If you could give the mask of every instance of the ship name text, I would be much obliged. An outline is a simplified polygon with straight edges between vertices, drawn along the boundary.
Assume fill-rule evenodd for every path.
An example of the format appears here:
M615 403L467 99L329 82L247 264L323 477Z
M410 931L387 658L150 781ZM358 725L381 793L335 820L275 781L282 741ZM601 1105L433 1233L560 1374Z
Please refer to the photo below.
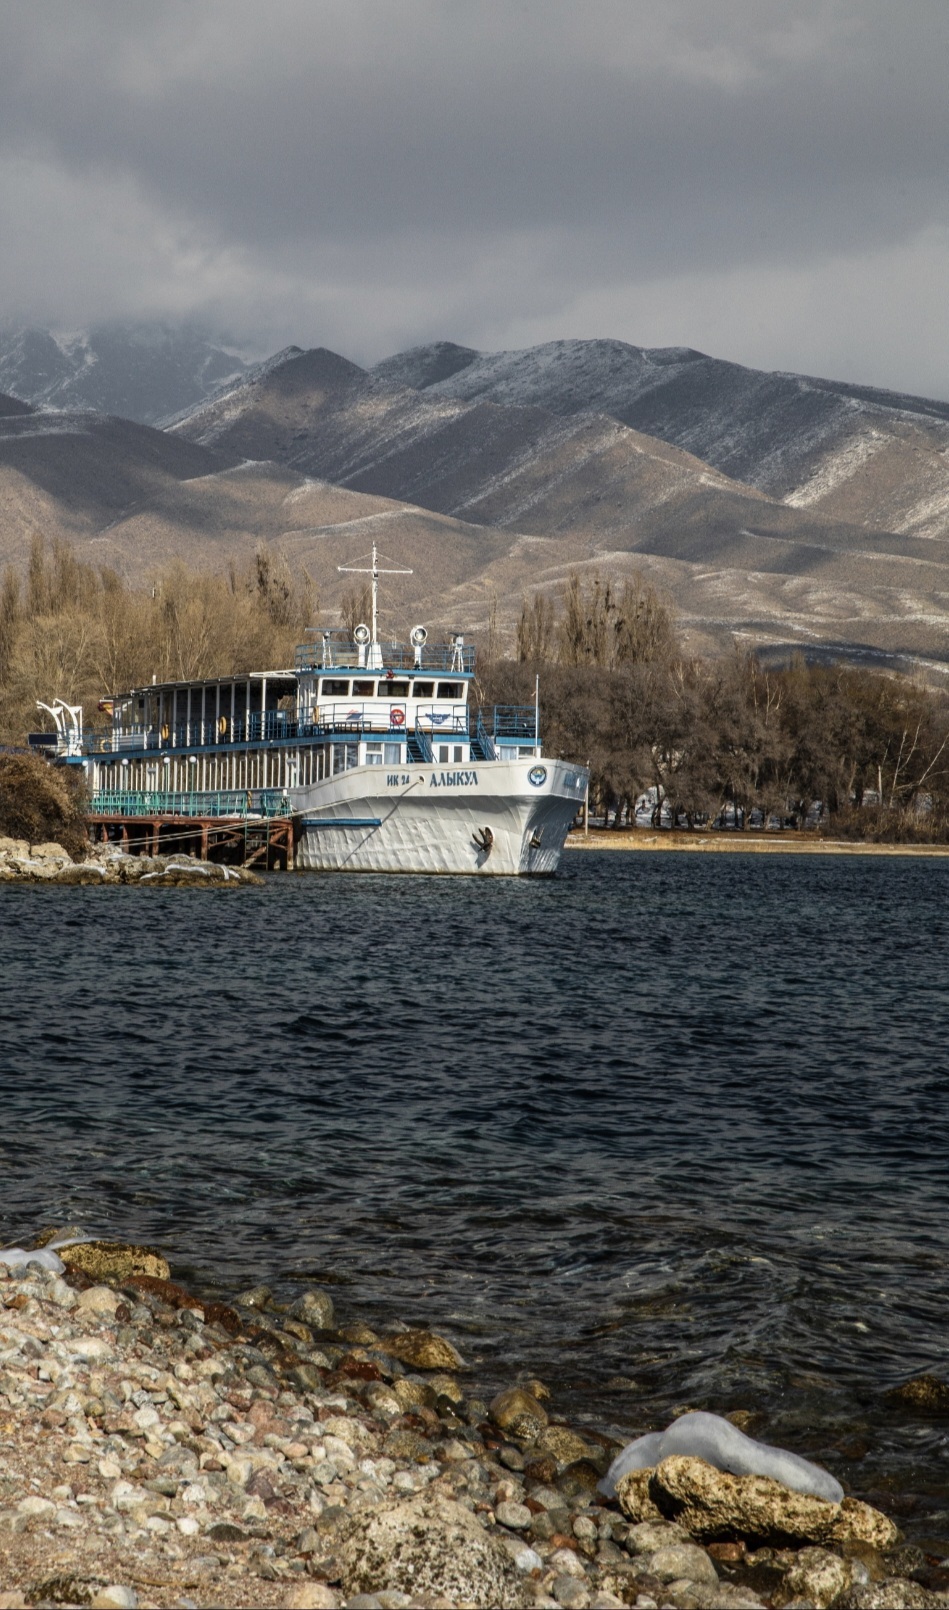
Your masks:
M470 787L478 785L478 773L473 770L459 770L457 771L444 771L437 773L433 773L430 779L430 787Z

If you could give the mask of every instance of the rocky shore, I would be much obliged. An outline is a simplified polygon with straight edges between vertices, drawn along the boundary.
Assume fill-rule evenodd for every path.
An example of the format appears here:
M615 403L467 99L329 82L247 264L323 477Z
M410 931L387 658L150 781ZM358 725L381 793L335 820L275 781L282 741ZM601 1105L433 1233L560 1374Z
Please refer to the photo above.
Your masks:
M91 846L83 861L75 861L61 845L53 842L31 845L25 841L0 837L0 883L40 884L74 886L134 884L144 887L189 887L232 888L262 885L264 880L252 871L199 861L184 855L152 857L125 854L116 846L109 844Z
M836 1605L842 1610L949 1605L949 1574L918 1550L902 1546L892 1521L864 1504L801 1497L767 1478L727 1476L699 1459L672 1458L621 1479L616 1500L605 1500L596 1487L618 1448L610 1439L563 1425L543 1383L527 1380L483 1402L451 1340L406 1327L382 1337L360 1324L340 1324L327 1293L310 1289L285 1309L260 1287L227 1304L201 1300L175 1283L161 1254L125 1245L83 1242L59 1249L63 1270L25 1259L0 1269L0 1610L29 1605L314 1607L395 1610L403 1606L559 1606L566 1610L609 1610L613 1607L744 1610Z

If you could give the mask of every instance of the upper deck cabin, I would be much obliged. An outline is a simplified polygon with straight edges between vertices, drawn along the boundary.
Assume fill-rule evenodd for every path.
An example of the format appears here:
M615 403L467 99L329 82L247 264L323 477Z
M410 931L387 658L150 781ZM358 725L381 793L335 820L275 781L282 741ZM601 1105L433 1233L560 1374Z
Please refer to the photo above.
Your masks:
M475 652L457 633L446 642L430 645L422 628L415 628L411 644L375 642L357 632L318 631L296 650L294 667L216 678L146 684L102 703L113 717L107 730L87 733L80 747L89 756L155 752L208 752L261 746L322 745L339 738L362 741L357 763L372 763L380 746L373 737L388 739L386 749L399 742L402 762L519 758L539 753L534 707L496 707L489 715L489 727L469 700L475 665Z

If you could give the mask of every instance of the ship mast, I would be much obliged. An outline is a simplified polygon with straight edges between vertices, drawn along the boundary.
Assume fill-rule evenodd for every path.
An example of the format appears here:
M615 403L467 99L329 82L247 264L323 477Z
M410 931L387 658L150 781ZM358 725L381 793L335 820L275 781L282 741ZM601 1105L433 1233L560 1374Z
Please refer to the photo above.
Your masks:
M371 575L371 637L370 666L376 666L382 662L378 649L378 577L382 574L412 574L413 570L402 568L380 568L378 562L379 556L374 542L371 551L371 565L368 569L363 566L337 566L338 571L342 573L367 574Z

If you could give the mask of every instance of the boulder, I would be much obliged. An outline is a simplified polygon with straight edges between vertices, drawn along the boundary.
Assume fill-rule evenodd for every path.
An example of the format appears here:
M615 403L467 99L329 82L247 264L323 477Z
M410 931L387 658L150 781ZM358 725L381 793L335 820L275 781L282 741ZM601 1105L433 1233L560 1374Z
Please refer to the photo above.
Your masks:
M315 1581L305 1583L292 1589L284 1603L287 1610L335 1610L339 1603L338 1595L323 1582Z
M168 1281L171 1269L164 1257L154 1250L120 1242L87 1241L59 1247L58 1254L67 1268L75 1269L97 1281L123 1281L132 1276L149 1276Z
M290 1315L316 1330L332 1329L334 1320L334 1307L332 1299L326 1291L316 1288L310 1288L294 1301L289 1310Z
M829 1472L796 1454L749 1437L726 1418L704 1411L684 1411L664 1432L648 1434L627 1445L613 1461L600 1487L607 1497L615 1496L616 1486L621 1477L634 1470L655 1467L673 1455L700 1458L718 1469L738 1476L755 1475L770 1477L791 1490L839 1503L844 1495L842 1486Z
M77 1306L82 1313L88 1313L113 1318L121 1300L113 1288L107 1286L95 1285L83 1291L78 1298Z
M852 1584L853 1570L851 1562L823 1548L809 1547L802 1549L788 1570L773 1600L776 1610L796 1600L808 1601L820 1610L828 1610Z
M547 1413L538 1400L522 1388L514 1387L501 1392L492 1401L489 1407L489 1416L496 1426L510 1435L526 1441L534 1441L548 1425Z
M949 1417L949 1383L931 1375L923 1375L912 1379L890 1390L886 1395L889 1402L894 1406L918 1415L928 1417Z
M927 1590L911 1579L895 1577L879 1582L855 1587L840 1601L843 1610L879 1610L929 1610L945 1601L942 1597Z
M732 1476L695 1457L671 1456L651 1471L635 1471L619 1479L618 1498L624 1513L636 1523L669 1518L685 1528L694 1537L707 1540L728 1540L738 1537L770 1546L864 1543L883 1551L895 1546L900 1534L894 1523L877 1510L848 1497L837 1503L796 1492L765 1476Z
M394 1590L409 1594L413 1603L434 1599L460 1606L523 1606L525 1602L520 1574L508 1551L486 1533L472 1512L459 1503L436 1494L424 1493L405 1498L386 1499L347 1517L334 1539L333 1553L341 1572L345 1598Z
M592 1449L581 1436L564 1425L548 1424L537 1436L535 1446L539 1451L550 1454L557 1460L559 1465L569 1464L579 1460L589 1459L591 1454L598 1454L600 1449Z
M718 1574L713 1562L704 1549L693 1543L670 1543L644 1557L643 1563L646 1571L658 1578L660 1582L667 1583L684 1579L696 1583L717 1584Z
M436 1333L420 1330L409 1330L387 1339L384 1346L390 1354L413 1368L440 1371L464 1368L463 1360L451 1343Z
M629 1553L634 1556L654 1553L658 1550L679 1543L688 1543L692 1540L685 1529L670 1522L662 1521L645 1521L632 1527L627 1535L625 1545Z
M61 867L56 871L54 880L58 885L69 886L83 886L102 885L106 880L105 870L100 866L95 864L88 866L81 864L76 865L68 864Z

